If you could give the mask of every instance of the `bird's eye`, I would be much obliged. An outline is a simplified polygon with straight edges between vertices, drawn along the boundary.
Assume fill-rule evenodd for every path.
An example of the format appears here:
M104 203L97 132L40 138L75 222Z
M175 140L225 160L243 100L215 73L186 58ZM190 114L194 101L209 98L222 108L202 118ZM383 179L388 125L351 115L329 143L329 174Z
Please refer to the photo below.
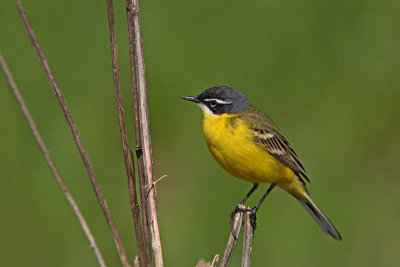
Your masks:
M211 107L215 107L217 105L217 101L215 100L211 100L210 103Z

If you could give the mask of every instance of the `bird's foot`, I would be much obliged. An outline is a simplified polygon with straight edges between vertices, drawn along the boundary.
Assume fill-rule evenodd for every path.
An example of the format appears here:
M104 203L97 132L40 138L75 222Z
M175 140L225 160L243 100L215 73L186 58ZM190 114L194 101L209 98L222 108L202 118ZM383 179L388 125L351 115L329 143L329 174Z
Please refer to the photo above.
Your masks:
M253 234L254 232L255 231L257 226L256 221L257 217L256 219L256 214L258 209L257 207L253 207L255 208L251 209L250 216L250 223L253 229Z
M232 236L237 240L238 237L235 235L234 230L234 223L235 215L239 212L245 213L249 212L250 214L250 223L253 229L253 233L255 231L257 226L256 219L257 219L256 214L258 210L258 208L257 206L251 209L243 206L244 205L238 204L235 208L230 214L230 223Z
M234 223L235 215L239 212L245 213L246 212L252 212L252 209L244 207L243 204L238 204L235 208L230 214L230 221L231 233L233 237L237 240L238 236L235 235L234 230Z

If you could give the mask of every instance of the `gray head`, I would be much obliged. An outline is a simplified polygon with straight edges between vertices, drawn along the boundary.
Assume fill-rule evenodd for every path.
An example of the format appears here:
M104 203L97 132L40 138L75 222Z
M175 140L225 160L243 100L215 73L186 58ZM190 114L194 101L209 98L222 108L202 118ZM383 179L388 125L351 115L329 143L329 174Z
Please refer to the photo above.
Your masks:
M232 114L237 113L249 107L250 103L245 95L233 88L226 86L219 85L221 86L215 86L207 89L197 96L182 96L181 98L198 104L202 108L205 113L210 111L213 115L228 114Z

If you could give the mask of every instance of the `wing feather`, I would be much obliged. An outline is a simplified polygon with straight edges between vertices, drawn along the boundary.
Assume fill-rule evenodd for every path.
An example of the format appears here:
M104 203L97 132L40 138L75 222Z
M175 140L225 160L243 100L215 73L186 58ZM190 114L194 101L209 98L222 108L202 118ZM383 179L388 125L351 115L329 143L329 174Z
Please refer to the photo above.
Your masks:
M253 132L253 140L264 147L268 153L275 157L275 158L295 172L296 174L304 184L304 182L301 178L302 175L309 183L310 181L304 168L297 155L283 135L280 133L279 129L270 117L269 117L261 111L253 106L252 106L240 114L237 118L245 121Z
M277 132L270 131L265 129L254 128L254 141L263 145L268 152L282 163L284 164L294 171L297 175L301 174L307 181L310 181L303 166L300 161L297 155L291 147L287 140L282 135Z

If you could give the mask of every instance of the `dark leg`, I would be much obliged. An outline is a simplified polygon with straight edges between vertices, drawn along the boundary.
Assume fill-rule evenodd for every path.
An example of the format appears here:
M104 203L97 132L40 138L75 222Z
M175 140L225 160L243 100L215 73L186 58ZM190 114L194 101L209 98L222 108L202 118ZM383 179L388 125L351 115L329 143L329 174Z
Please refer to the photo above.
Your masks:
M258 187L260 185L257 183L255 183L251 189L246 195L240 203L240 204L244 204L247 199L251 196Z
M242 200L240 203L240 204L244 204L247 200L254 192L258 187L259 185L258 183L254 183L252 188L251 189ZM233 234L233 228L232 230L233 223L233 219L235 214L240 210L238 206L236 206L234 210L230 213L230 223L232 232Z
M259 208L265 199L276 185L277 184L271 184L267 191L266 192L256 206L251 210L251 215L250 213L251 219L251 223L253 227L254 231L256 228L256 214Z
M252 188L251 189L242 200L240 203L240 204L244 204L247 199L251 196L258 187L259 185L258 183L254 183ZM232 211L230 215L232 221L234 215L236 213L240 210L238 206L238 204L233 211ZM231 225L232 227L232 222L231 220Z

